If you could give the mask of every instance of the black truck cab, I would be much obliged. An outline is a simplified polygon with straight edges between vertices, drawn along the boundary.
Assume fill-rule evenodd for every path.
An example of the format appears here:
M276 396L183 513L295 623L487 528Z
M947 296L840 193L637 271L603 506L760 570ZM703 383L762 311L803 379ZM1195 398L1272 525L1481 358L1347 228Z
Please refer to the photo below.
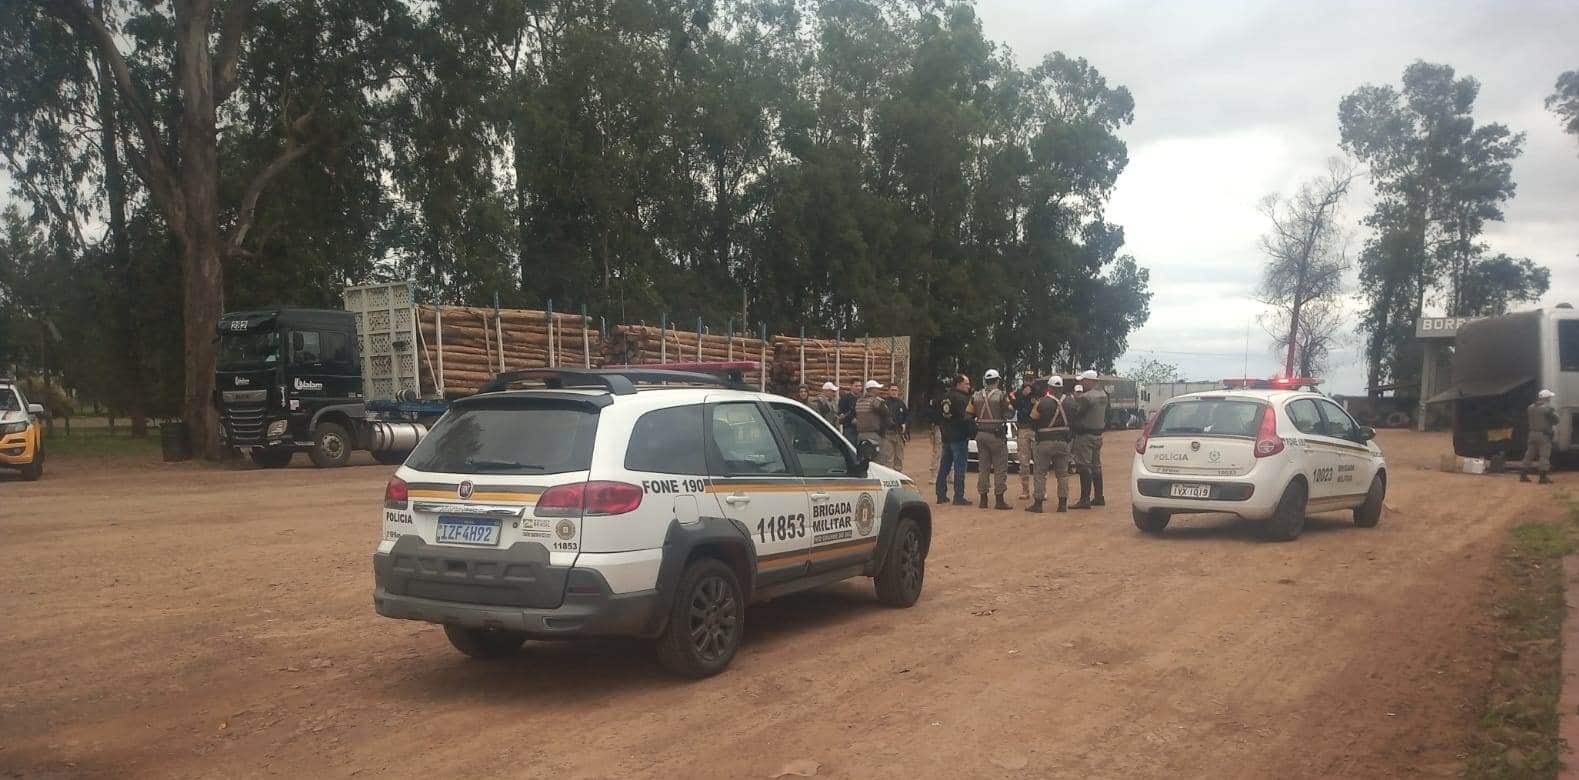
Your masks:
M287 308L226 313L218 323L219 350L214 400L220 415L222 435L227 445L245 449L259 466L279 467L288 463L295 452L308 451L317 466L343 466L354 449L362 448L358 440L365 413L355 315L347 311Z

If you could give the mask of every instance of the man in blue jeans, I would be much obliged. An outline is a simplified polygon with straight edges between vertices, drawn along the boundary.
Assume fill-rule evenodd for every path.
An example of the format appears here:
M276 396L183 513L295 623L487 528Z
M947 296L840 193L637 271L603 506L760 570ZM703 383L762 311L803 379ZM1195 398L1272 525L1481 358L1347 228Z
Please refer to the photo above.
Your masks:
M943 445L941 449L936 481L937 504L948 503L947 487L949 474L953 471L954 498L953 503L957 505L970 505L964 494L968 448L967 443L971 438L969 417L965 414L970 402L970 380L966 375L956 375L953 386L938 400L937 417Z

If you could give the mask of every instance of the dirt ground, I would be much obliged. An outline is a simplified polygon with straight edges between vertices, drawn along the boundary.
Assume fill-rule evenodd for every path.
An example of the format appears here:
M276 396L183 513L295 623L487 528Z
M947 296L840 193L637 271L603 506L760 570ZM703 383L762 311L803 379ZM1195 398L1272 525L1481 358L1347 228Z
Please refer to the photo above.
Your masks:
M0 776L711 776L766 777L816 764L818 777L941 776L1453 776L1495 654L1482 637L1489 568L1510 524L1559 512L1558 492L1501 478L1436 473L1446 436L1383 432L1393 474L1387 513L1378 529L1355 529L1346 513L1314 516L1297 543L1263 543L1255 525L1217 516L1178 520L1161 539L1141 536L1131 525L1125 483L1133 434L1111 433L1104 452L1113 495L1105 509L1064 515L938 507L925 595L910 611L880 607L865 579L751 608L745 645L729 672L698 683L668 678L637 643L530 644L516 659L473 662L452 651L437 626L378 618L371 605L371 564L387 467L267 470L53 462L45 481L26 484L0 475ZM928 482L927 443L910 447L910 474Z

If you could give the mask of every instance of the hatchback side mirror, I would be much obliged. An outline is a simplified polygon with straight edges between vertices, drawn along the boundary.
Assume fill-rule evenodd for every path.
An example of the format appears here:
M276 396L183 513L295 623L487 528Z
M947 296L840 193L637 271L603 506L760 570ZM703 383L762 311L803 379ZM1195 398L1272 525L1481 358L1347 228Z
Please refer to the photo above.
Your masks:
M1375 439L1377 434L1374 428L1367 426L1363 426L1359 428L1357 437L1360 442L1368 442Z
M46 409L42 404L34 403L29 403L27 406L28 415L35 417L42 417L46 415Z

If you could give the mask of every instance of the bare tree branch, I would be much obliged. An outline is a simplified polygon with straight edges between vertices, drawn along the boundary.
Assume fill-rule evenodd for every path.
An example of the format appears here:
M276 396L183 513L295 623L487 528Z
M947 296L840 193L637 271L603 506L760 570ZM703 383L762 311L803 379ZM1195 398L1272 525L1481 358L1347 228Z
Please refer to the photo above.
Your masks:
M94 47L109 66L116 82L118 95L131 116L145 150L141 157L141 165L134 166L144 180L155 200L172 224L184 221L184 211L176 194L178 187L175 175L163 152L164 145L149 112L142 88L135 80L111 33L104 23L79 0L51 0L46 5L52 14L74 29L85 42ZM128 144L128 153L135 154L132 147Z
M222 19L218 47L215 53L213 67L214 101L216 105L224 102L239 86L239 59L241 43L249 23L253 0L232 0Z
M14 150L8 148L5 152L7 160L14 173L13 177L28 193L36 202L44 206L55 218L69 227L78 245L85 245L83 230L75 214L64 207L57 198L38 188L27 174L24 168L15 156Z
M263 192L271 182L293 162L306 154L310 149L310 143L297 143L294 135L306 129L312 119L312 112L307 112L291 123L285 134L285 148L258 173L248 185L240 202L237 218L226 245L226 255L233 255L238 252L254 220L257 203Z

